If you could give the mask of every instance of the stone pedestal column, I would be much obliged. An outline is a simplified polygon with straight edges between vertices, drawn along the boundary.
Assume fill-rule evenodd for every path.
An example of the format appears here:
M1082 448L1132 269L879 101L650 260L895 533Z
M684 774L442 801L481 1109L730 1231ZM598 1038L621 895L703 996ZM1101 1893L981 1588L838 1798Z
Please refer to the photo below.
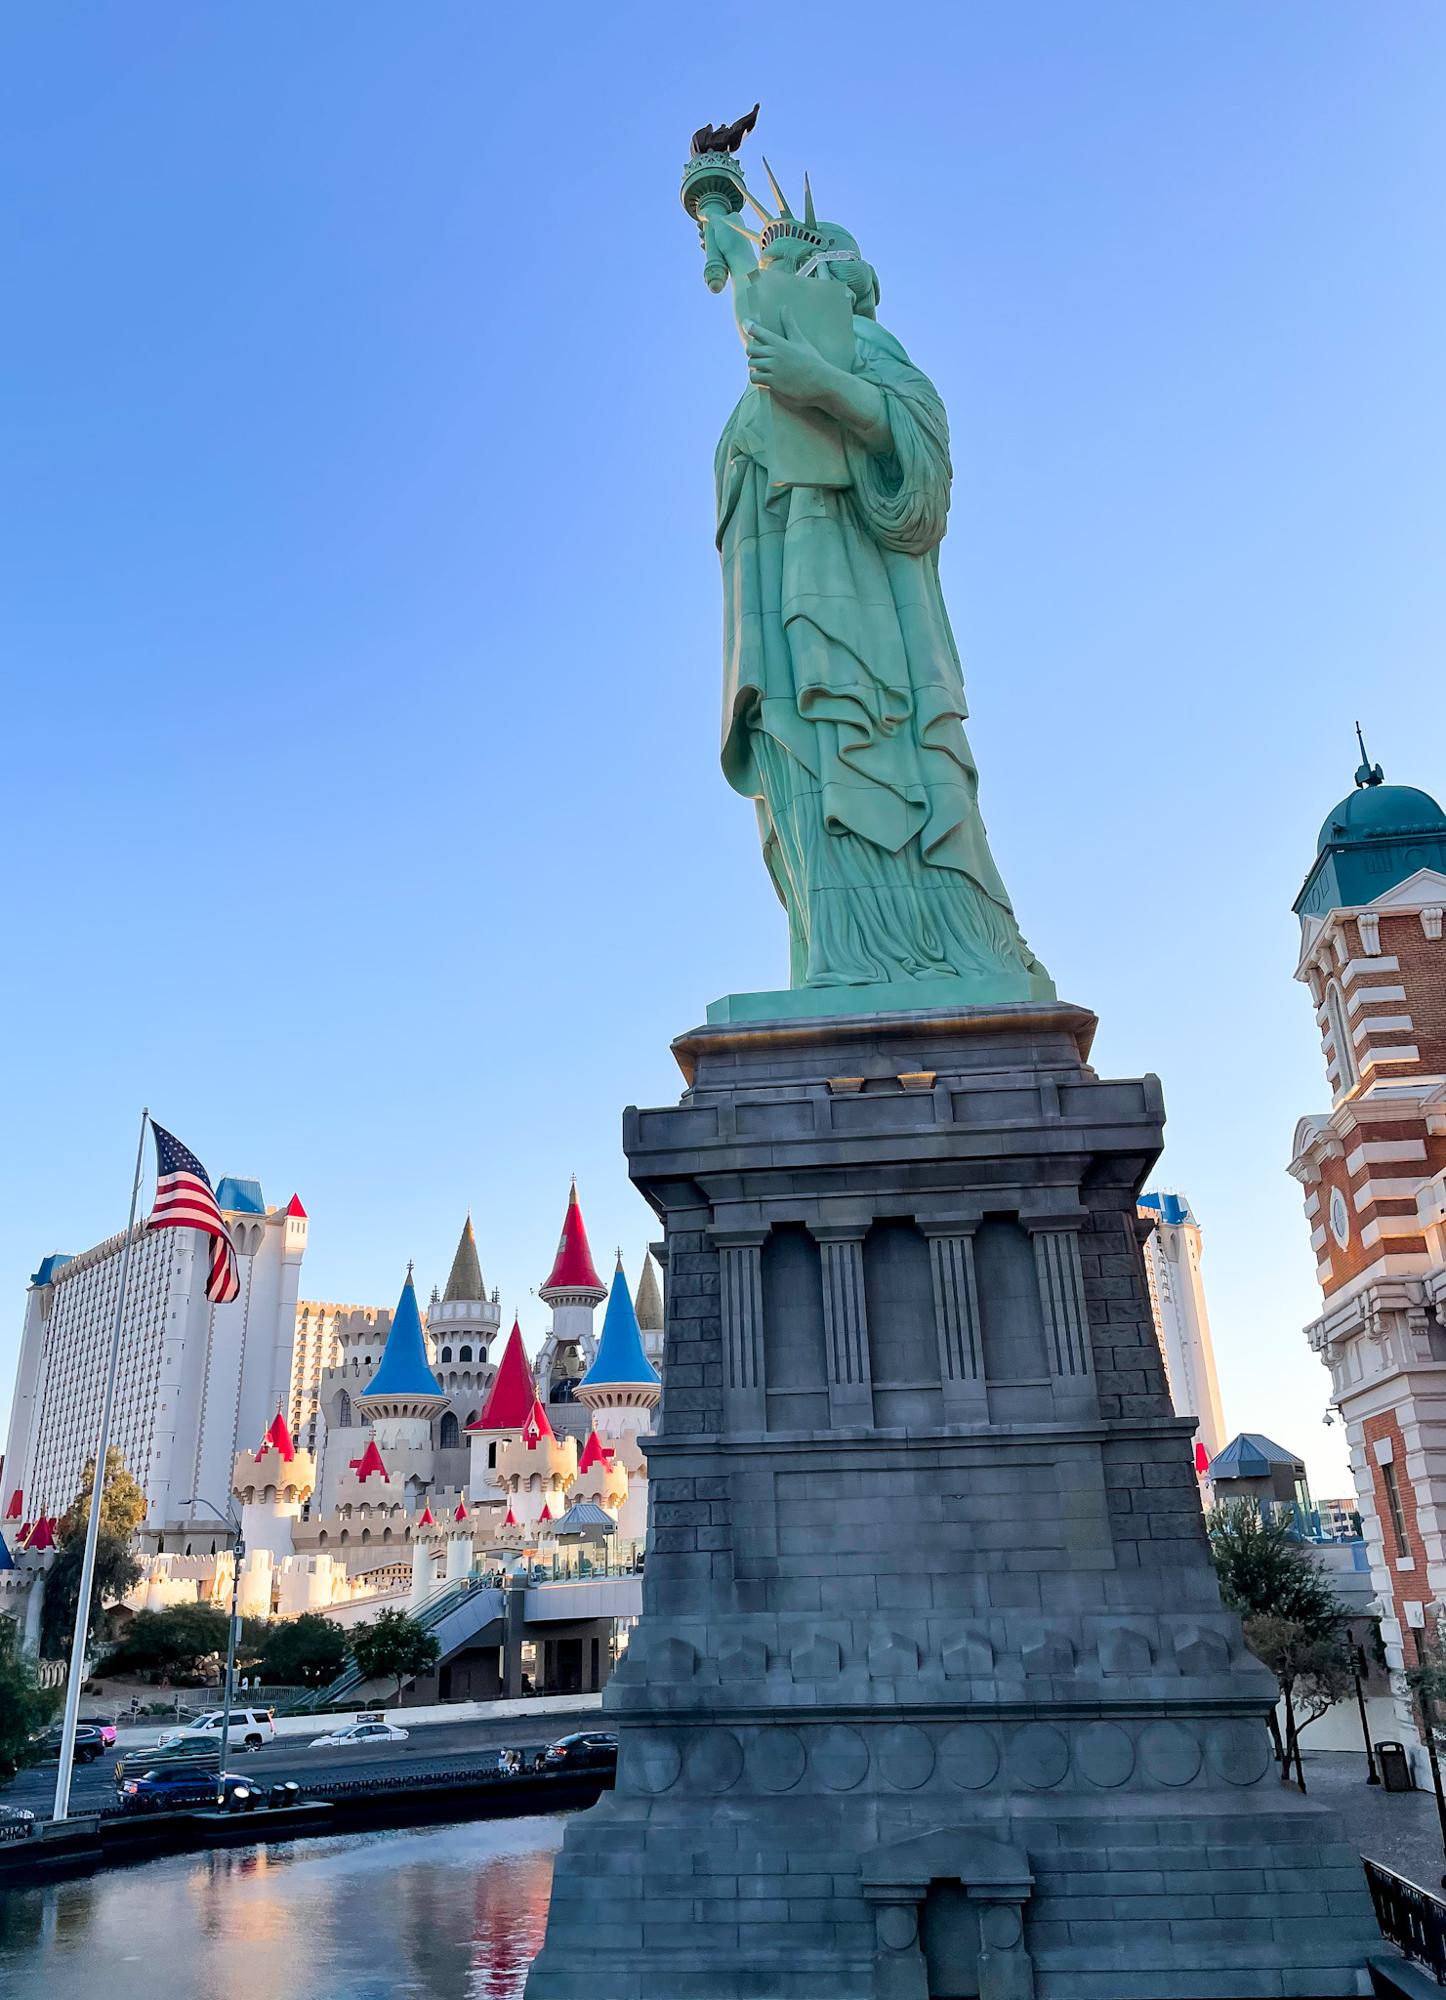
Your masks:
M1190 1454L1191 1423L1172 1414L1131 1219L1162 1140L1162 1104L1154 1078L1102 1080L1086 1062L1094 1017L1062 1005L705 1027L674 1045L688 1088L678 1106L628 1110L623 1133L632 1179L665 1224L668 1270L665 1384L657 1433L646 1441L652 1503L641 1618L603 1699L620 1744L616 1788L590 1813L570 1819L527 2000L741 2000L927 2000L931 1966L940 1992L1009 2000L1136 1994L1155 2000L1296 2000L1354 1993L1374 1927L1356 1860L1307 1800L1283 1812L1265 1728L1276 1690L1219 1600ZM1322 1903L1305 1922L1272 1891L1307 1879ZM1246 1878L1257 1887L1246 1919L1229 1900Z
M984 1375L978 1301L973 1256L974 1222L925 1219L921 1226L930 1246L936 1331L946 1422L971 1424L988 1422L987 1386Z
M872 1424L874 1417L869 1358L869 1344L862 1253L867 1224L812 1221L809 1230L820 1249L830 1425L836 1429Z

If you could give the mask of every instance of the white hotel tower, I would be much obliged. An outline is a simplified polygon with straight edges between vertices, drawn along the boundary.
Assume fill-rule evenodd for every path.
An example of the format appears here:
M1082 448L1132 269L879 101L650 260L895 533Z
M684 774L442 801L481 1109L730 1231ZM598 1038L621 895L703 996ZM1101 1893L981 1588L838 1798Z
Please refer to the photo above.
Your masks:
M1175 1414L1197 1418L1196 1469L1201 1472L1201 1447L1207 1461L1216 1458L1227 1442L1201 1267L1201 1231L1187 1200L1177 1193L1142 1193L1137 1206L1141 1219L1156 1224L1144 1244L1144 1259L1151 1305Z
M111 1439L148 1498L144 1540L163 1535L169 1550L192 1538L207 1551L220 1530L213 1514L187 1504L196 1495L225 1512L237 1450L255 1447L290 1396L299 1278L309 1223L296 1195L285 1208L266 1208L257 1181L222 1177L215 1192L238 1252L241 1286L237 1300L221 1307L206 1301L207 1240L195 1230L135 1228ZM29 1288L5 1457L2 1515L15 1525L58 1516L71 1503L95 1444L124 1240L124 1231L77 1255L45 1257Z

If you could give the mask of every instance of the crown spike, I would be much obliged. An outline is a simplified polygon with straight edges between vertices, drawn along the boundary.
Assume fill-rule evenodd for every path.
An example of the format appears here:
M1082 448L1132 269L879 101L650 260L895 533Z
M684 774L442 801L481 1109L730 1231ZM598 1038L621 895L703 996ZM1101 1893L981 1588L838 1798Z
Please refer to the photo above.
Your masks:
M779 219L745 187L742 192L745 200L765 223Z
M817 218L808 174L805 172L803 185L804 189L804 220L807 227L817 229Z
M774 197L779 206L780 218L795 219L785 196L765 156L762 163Z

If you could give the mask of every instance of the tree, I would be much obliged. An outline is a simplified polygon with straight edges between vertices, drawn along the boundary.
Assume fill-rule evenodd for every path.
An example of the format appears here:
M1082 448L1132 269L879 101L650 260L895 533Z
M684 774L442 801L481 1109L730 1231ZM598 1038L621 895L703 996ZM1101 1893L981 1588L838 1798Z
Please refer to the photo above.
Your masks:
M290 1685L330 1681L343 1669L347 1652L346 1637L338 1626L318 1613L308 1613L273 1625L268 1633L261 1654L261 1669L267 1683Z
M1286 1713L1286 1737L1282 1744L1273 1711L1269 1722L1283 1781L1289 1781L1293 1765L1300 1790L1305 1789L1298 1734L1350 1686L1350 1666L1344 1638L1347 1611L1308 1552L1293 1535L1291 1522L1284 1516L1266 1516L1255 1500L1241 1500L1214 1508L1207 1517L1207 1533L1225 1604L1240 1615L1248 1645L1277 1676ZM1296 1701L1306 1709L1306 1723L1296 1724Z
M8 1780L33 1755L33 1739L49 1721L55 1705L55 1694L38 1686L33 1668L20 1652L16 1625L9 1617L0 1617L0 1780Z
M436 1638L405 1613L386 1609L374 1621L356 1627L351 1634L351 1651L357 1667L365 1680L392 1679L396 1681L396 1700L400 1701L403 1681L424 1672L436 1662L441 1651Z
M1252 1651L1273 1671L1279 1683L1286 1708L1287 1732L1284 1748L1282 1778L1288 1778L1293 1764L1299 1790L1306 1791L1299 1741L1301 1732L1353 1689L1354 1671L1347 1635L1341 1630L1313 1636L1298 1621L1259 1615L1243 1619L1243 1632Z
M107 1673L156 1672L193 1675L200 1673L203 1663L214 1656L225 1657L229 1619L224 1611L198 1603L176 1605L158 1612L142 1611L133 1617L122 1640L105 1664Z
M114 1603L133 1587L141 1573L133 1551L133 1537L146 1516L146 1496L128 1470L121 1452L113 1446L107 1451L95 1561L94 1578L87 1630L90 1640L103 1628L106 1602ZM41 1619L41 1653L51 1660L68 1657L76 1617L95 1466L94 1458L86 1461L79 1490L55 1530L57 1552L46 1574Z

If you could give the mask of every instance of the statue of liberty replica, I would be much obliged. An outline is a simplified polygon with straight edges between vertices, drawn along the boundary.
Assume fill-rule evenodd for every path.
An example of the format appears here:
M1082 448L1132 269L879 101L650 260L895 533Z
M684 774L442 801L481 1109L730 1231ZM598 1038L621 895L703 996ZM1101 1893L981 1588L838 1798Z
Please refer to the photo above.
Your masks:
M1277 1688L1222 1603L1206 1541L1188 1417L1172 1410L1142 1264L1136 1199L1161 1150L1164 1110L1157 1078L1102 1079L1088 1061L1096 1017L1062 1001L1021 935L981 824L961 674L937 575L952 481L945 416L932 384L878 320L879 280L851 233L818 217L806 177L796 212L767 166L768 204L747 188L737 157L757 112L699 131L682 179L711 290L730 288L750 379L715 455L718 537L724 584L723 768L756 804L765 860L790 922L791 988L726 996L672 1046L687 1086L679 1104L624 1112L629 1173L665 1229L666 1324L641 1616L603 1698L620 1743L616 1790L569 1824L527 2000L1309 2000L1369 1992L1362 1967L1377 1936L1356 1855L1314 1803L1281 1792L1267 1732Z
M747 191L732 159L709 148L706 130L683 196L699 223L711 283L727 271L751 383L726 425L716 454L717 532L724 579L723 769L731 785L756 801L765 862L788 915L793 988L900 986L895 1006L1053 997L1054 987L1022 939L979 814L977 773L965 733L963 678L937 571L952 482L946 413L932 384L878 319L879 279L847 229L818 219L807 179L799 218L768 171L776 215ZM745 202L758 211L759 232L736 219Z

